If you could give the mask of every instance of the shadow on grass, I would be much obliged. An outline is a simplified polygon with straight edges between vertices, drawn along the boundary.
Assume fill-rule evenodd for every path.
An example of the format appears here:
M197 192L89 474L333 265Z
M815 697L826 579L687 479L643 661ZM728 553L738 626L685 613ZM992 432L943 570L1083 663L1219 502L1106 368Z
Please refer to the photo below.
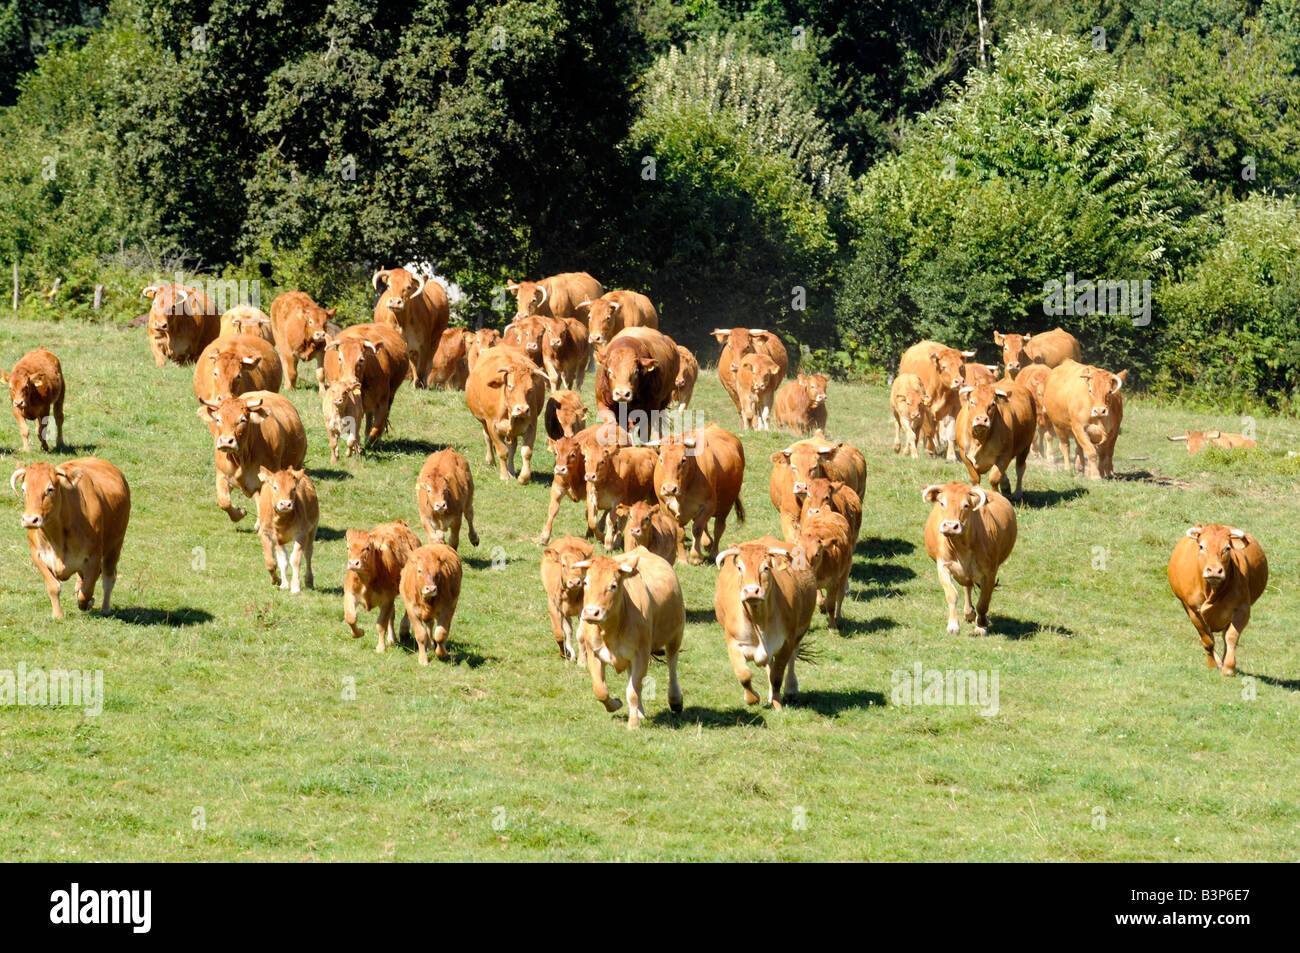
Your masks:
M438 660L434 653L434 646L431 642L428 650L429 654L430 668L440 665L463 665L472 669L476 669L486 664L499 662L500 658L485 656L457 645L454 640L449 640L448 645L449 658L445 660ZM399 647L408 655L414 657L418 656L418 647L413 636L409 636L399 642Z
M425 440L408 438L385 438L380 441L376 449L386 453L403 454L419 454L428 455L447 448L451 445L444 443L437 443Z
M50 451L54 455L73 457L88 455L93 455L99 445L91 444L65 444Z
M340 481L349 479L353 479L353 474L346 470L330 468L308 468L307 472L313 481Z
M464 565L470 568L481 570L493 569L493 560L487 556L476 556L462 551L459 555Z
M902 555L906 555L915 551L917 545L909 540L898 538L886 538L866 537L859 540L854 551L854 555L864 557L868 559L887 559Z
M315 537L316 541L334 541L346 538L346 531L339 530L324 526L318 525Z
M752 726L765 726L764 709L759 706L716 709L687 705L681 713L673 713L666 706L660 710L648 712L645 722L679 727L687 731L697 725L710 729L728 729L743 725ZM611 717L617 719L626 712L626 699L618 712L612 713ZM738 682L735 690L740 690Z
M868 635L897 628L899 624L894 620L883 616L872 619L859 621L842 616L839 620L839 636L844 637L850 637L858 635Z
M874 707L885 707L887 698L879 692L863 690L850 690L840 691L815 690L800 692L799 699L793 707L804 708L828 717L835 717L844 711Z
M163 625L173 627L185 627L202 624L213 620L214 616L205 610L187 607L175 609L136 608L113 608L106 614L110 617L134 625L148 626Z
M1015 641L1032 638L1040 633L1051 635L1058 635L1069 638L1074 637L1076 633L1066 627L1058 625L1046 625L1031 621L1002 616L990 609L990 627L989 636ZM967 629L968 625L973 627L973 623L963 622L963 632L973 635L973 628Z
M1189 482L1155 475L1146 470L1116 472L1112 479L1125 482L1142 482L1165 487L1175 487L1183 489L1191 488L1195 485ZM1087 479L1082 476L1078 479Z
M900 584L916 578L916 572L909 567L890 563L866 563L855 560L851 567L849 597L854 601L881 598L897 597L904 594ZM864 584L854 588L851 583Z
M709 624L716 622L716 617L712 608L707 609L698 609L686 608L686 620L687 624Z
M1300 679L1288 679L1278 678L1258 673L1251 673L1243 670L1239 670L1239 675L1244 676L1253 677L1266 684L1288 690L1293 692L1300 691Z
M1024 489L1021 502L1017 505L1031 509L1039 509L1058 505L1078 498L1085 495L1089 492L1088 488L1080 486L1062 490L1038 490Z

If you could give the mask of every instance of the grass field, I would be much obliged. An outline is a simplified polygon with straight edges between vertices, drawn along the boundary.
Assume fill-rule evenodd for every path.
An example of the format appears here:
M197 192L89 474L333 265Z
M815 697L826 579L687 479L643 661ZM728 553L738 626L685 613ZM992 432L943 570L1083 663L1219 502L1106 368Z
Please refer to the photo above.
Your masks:
M60 355L68 382L66 437L77 455L96 454L121 466L132 486L133 509L111 618L76 613L71 581L64 586L65 621L54 622L11 495L0 510L0 669L103 669L105 703L97 718L71 708L0 708L0 860L846 859L897 860L1292 860L1300 847L1300 665L1296 475L1299 422L1259 419L1261 450L1247 458L1187 454L1163 438L1193 424L1240 430L1239 420L1200 417L1130 399L1115 462L1120 479L1100 484L1029 465L1017 547L1002 572L988 637L946 636L942 591L923 546L921 486L965 474L941 461L895 459L885 388L832 384L829 429L867 454L868 492L842 635L831 635L819 614L809 638L820 658L799 668L803 703L780 712L744 706L712 609L714 568L678 566L688 611L681 672L685 713L668 712L664 668L639 733L594 701L586 671L558 659L537 571L552 459L539 439L533 484L502 483L483 463L482 436L459 393L400 391L388 443L362 460L331 465L315 390L293 394L309 435L308 465L322 501L314 590L294 598L270 586L250 517L233 526L213 501L211 436L195 415L189 368L153 366L141 328L0 322L0 365L43 343ZM413 482L426 454L448 443L466 454L474 468L479 549L461 539L467 574L451 637L453 661L419 668L411 649L374 653L373 613L363 615L368 637L352 641L342 620L343 531L401 517L418 528ZM1206 670L1198 640L1164 580L1168 554L1182 530L1196 521L1233 523L1257 534L1270 559L1271 580L1242 639L1237 679ZM893 704L894 673L916 666L998 673L998 714L986 718L974 707ZM768 454L791 439L783 434L745 434L747 524L728 526L730 542L780 530L767 496ZM694 407L733 429L737 418L712 372L703 372ZM6 413L0 476L26 459ZM580 508L566 502L556 534L582 531Z

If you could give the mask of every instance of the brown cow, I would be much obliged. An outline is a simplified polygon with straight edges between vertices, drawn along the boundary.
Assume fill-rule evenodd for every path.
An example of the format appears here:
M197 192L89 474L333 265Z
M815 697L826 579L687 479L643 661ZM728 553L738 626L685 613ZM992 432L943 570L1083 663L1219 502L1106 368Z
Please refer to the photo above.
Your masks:
M376 442L384 433L397 391L408 375L409 359L405 341L401 334L391 326L371 323L351 326L341 332L326 344L324 363L324 380L327 385L339 381L356 381L361 383L367 445Z
M784 379L788 371L789 361L785 346L775 333L761 329L738 328L715 329L712 333L716 340L723 345L718 366L719 379L740 412L740 399L736 379L740 366L740 360L748 353L765 353L776 362L780 370L780 378Z
M1003 348L1003 360L1008 376L1015 379L1023 368L1036 363L1043 364L1053 369L1068 359L1081 363L1081 349L1077 338L1058 327L1052 330L1035 335L1006 334L994 332L994 343Z
M429 380L430 386L452 390L463 390L469 373L469 351L475 340L475 333L463 328L448 328L442 335L434 355Z
M1182 603L1199 636L1206 655L1207 668L1219 668L1224 676L1233 676L1236 671L1236 649L1242 632L1249 621L1252 606L1266 588L1268 577L1267 559L1257 540L1242 530L1224 525L1209 524L1190 527L1173 549L1167 571L1170 588ZM1215 633L1225 632L1222 663L1215 651Z
M411 553L400 573L400 591L405 608L405 619L412 629L418 648L420 665L429 665L428 645L433 642L437 659L444 660L449 657L446 645L461 589L463 571L461 559L455 549L440 543L432 543L418 548Z
M1000 494L958 482L924 487L921 499L934 505L925 524L924 535L927 552L935 562L948 605L947 634L956 635L960 629L957 606L959 584L964 590L965 620L976 622L975 635L986 636L989 626L988 611L1000 567L1010 555L1016 541L1017 523L1011 504ZM978 585L980 592L977 610L972 608L971 589Z
M235 523L244 517L245 509L232 505L230 497L231 485L237 486L247 497L256 497L261 491L260 468L265 467L273 471L302 466L306 448L305 432L295 407L287 398L269 391L256 391L224 400L216 407L201 403L197 411L199 418L206 423L214 439L215 484L218 504Z
M588 528L604 525L604 543L606 550L613 551L618 533L616 510L619 504L629 505L642 500L655 501L655 477L658 455L651 447L620 445L603 440L584 446Z
M196 360L202 351L220 332L220 315L212 301L199 289L179 284L150 285L143 289L142 295L153 300L146 320L147 334L156 365L162 367L169 359L179 364L189 364Z
M1092 478L1113 477L1113 454L1123 415L1123 399L1120 393L1127 371L1117 374L1068 360L1052 370L1046 382L1044 405L1059 443L1063 461L1068 465L1071 460L1069 440L1072 435L1076 443L1076 466L1082 473L1086 456L1086 474Z
M467 524L470 544L479 546L479 537L473 526L473 508L474 486L469 464L464 457L452 448L446 448L428 456L417 479L417 503L421 521L430 543L445 543L458 550L462 519Z
M687 348L677 344L679 359L679 368L670 400L670 405L675 405L679 413L684 413L691 400L699 372L699 364L694 354Z
M826 511L801 519L798 542L792 551L795 568L811 570L814 574L818 591L817 603L827 617L830 630L838 630L843 601L848 591L853 551L856 540L848 520L837 513Z
M834 512L845 518L850 527L852 543L856 544L860 534L862 515L862 506L861 499L853 489L842 482L819 477L808 481L806 494L803 499L798 522L801 527L806 519L824 512Z
M323 378L323 358L328 339L328 323L335 317L336 309L324 309L303 291L291 291L279 294L272 303L270 316L273 339L283 367L283 378L291 391L296 388L298 361L315 361L318 365L316 377L319 385Z
M362 385L356 381L340 381L332 382L322 393L322 409L331 452L331 462L339 462L338 444L340 436L344 439L347 456L360 456L359 426L364 414L364 404L362 396Z
M467 344L467 363L469 371L472 371L478 360L484 352L501 343L501 334L494 328L481 328L474 332L472 341Z
M539 369L543 370L543 343L549 329L544 317L536 315L517 315L501 336L501 345L519 351Z
M588 412L580 394L572 390L554 391L547 399L544 408L545 431L551 440L557 440L562 437L573 436L586 427Z
M659 413L669 406L676 383L679 364L677 346L669 337L654 329L634 327L624 329L607 346L597 369L596 388L597 413L603 418L616 420L623 429L635 428L644 437L651 432L660 433Z
M416 388L427 388L436 351L450 318L450 309L446 291L440 283L406 268L379 269L372 276L372 285L376 291L381 280L387 285L374 307L373 323L390 326L399 330L406 344L409 369L406 376L414 381Z
M1239 449L1254 449L1257 445L1256 441L1239 434L1216 431L1201 432L1186 430L1183 435L1167 437L1171 441L1186 441L1187 452L1193 455L1211 444L1219 448L1232 450Z
M1014 379L1016 383L1029 389L1035 398L1036 420L1037 425L1033 453L1051 466L1053 463L1053 433L1050 419L1046 411L1045 402L1046 381L1052 369L1044 364L1032 364L1021 369Z
M130 489L121 471L111 463L87 456L61 464L37 463L18 467L11 477L11 487L18 493L17 481L23 480L24 510L20 523L27 532L30 555L45 584L50 601L53 618L63 618L60 600L61 583L77 573L76 594L80 610L91 608L96 583L102 571L104 585L101 612L110 612L112 590L116 581L117 567L130 515Z
M343 589L344 614L353 638L361 638L364 633L357 623L357 603L367 610L378 608L376 652L384 653L386 645L396 645L394 630L395 603L400 593L402 572L411 554L421 547L418 538L405 522L400 519L390 523L380 524L369 531L348 530L346 534L347 561ZM408 615L401 622L401 635L403 639L409 632L410 620Z
M1022 480L1026 462L1037 428L1037 411L1034 398L1028 388L1018 385L1008 377L996 383L962 387L960 392L963 402L956 421L958 451L973 484L979 484L981 474L989 472L992 485L1004 495L1011 495L1008 471L1013 458L1016 465L1016 485L1013 499L1019 501L1022 496Z
M635 729L645 713L641 703L643 681L652 655L665 654L669 674L668 703L673 712L682 712L683 698L677 676L677 664L685 623L685 609L679 582L671 564L643 547L617 557L594 556L573 566L586 571L580 638L584 643L594 694L609 713L621 707L619 699L611 698L605 679L605 664L613 665L616 672L630 671L627 692L630 729Z
M745 703L753 705L761 700L753 688L749 661L766 667L769 684L768 702L775 710L798 701L798 683L794 668L801 641L809 629L818 593L815 577L807 568L795 569L789 548L775 537L766 536L720 552L715 560L720 569L715 585L714 614L724 631L729 660L742 687Z
M219 337L225 337L243 334L255 335L274 345L274 336L270 316L251 304L239 304L229 309L221 315Z
M621 435L613 423L601 423L584 429L572 437L562 436L557 439L548 439L548 447L555 456L553 478L546 521L537 542L544 546L550 541L554 522L563 498L587 505L586 461L588 457L594 461L599 454L601 445L629 444L630 440L624 431ZM593 517L588 521L587 537L595 536L597 530Z
M643 546L663 558L671 564L684 556L683 534L682 527L658 506L657 500L641 500L629 506L621 503L616 506L616 513L619 519L624 521L624 551L630 551L639 546Z
M490 350L479 359L467 382L466 399L470 411L483 427L486 444L486 462L490 466L499 461L499 474L501 479L515 476L514 458L517 444L522 443L523 466L517 477L519 483L527 483L531 477L531 459L538 418L543 408L547 385L545 375L516 350L501 346Z
M898 374L912 373L920 379L930 399L930 408L939 430L939 441L947 444L946 459L951 462L956 460L954 431L956 415L960 406L959 391L966 384L964 376L966 359L976 356L974 351L961 351L927 339L911 347L900 358Z
M688 523L692 524L692 545L688 561L694 566L704 562L703 548L707 546L710 556L716 556L729 514L734 506L738 522L745 522L746 516L740 495L744 475L745 457L743 446L738 437L714 423L662 440L653 478L654 489L661 505L684 530ZM713 522L712 532L707 528L710 518Z
M548 608L556 644L563 659L580 661L581 640L577 640L577 648L573 637L573 619L582 613L585 570L575 568L576 564L588 561L594 556L593 547L586 541L573 536L566 536L557 540L543 552L540 571L542 583L547 595Z
M582 302L599 298L603 295L603 286L587 272L558 274L535 282L509 282L506 287L517 296L517 314L563 317L578 317L578 305Z
M770 430L772 406L775 395L783 375L780 366L766 354L750 353L741 358L736 383L740 406L740 416L742 428L752 430Z
M964 366L963 376L966 386L975 386L986 383L996 383L999 378L997 365L988 365L975 362L967 362Z
M890 403L895 429L893 451L898 454L903 448L903 433L907 434L906 451L914 460L919 458L918 445L923 443L928 453L937 454L938 447L936 422L931 411L932 400L919 376L909 373L903 373L896 376L891 386Z
M793 544L797 539L800 512L809 482L819 476L847 483L862 499L865 491L865 459L859 450L844 442L826 442L823 432L819 431L811 438L800 441L771 455L773 468L769 481L769 496L780 517L783 537Z
M274 347L260 336L241 334L219 337L206 347L195 365L192 383L197 400L214 406L226 398L257 390L279 392L282 382L282 370L281 363Z
M303 584L309 589L313 589L312 555L319 519L319 502L313 482L303 469L287 468L274 472L266 467L260 467L258 473L262 488L258 502L258 531L261 539L265 564L273 584L294 594L300 593ZM285 548L291 541L294 547L290 555ZM292 569L292 582L289 577L290 565Z
M17 423L22 443L22 452L28 452L30 448L28 420L37 422L37 435L43 450L48 452L48 422L52 418L56 426L55 448L63 447L63 410L65 395L65 383L58 358L43 346L25 354L8 374L0 369L0 384L7 384L10 392L12 412Z
M795 380L784 385L776 395L774 409L777 426L803 434L809 434L817 430L824 430L827 423L827 395L828 377L824 374L816 373L808 375L800 374Z
M542 367L550 380L552 391L561 388L580 389L590 360L590 350L587 327L583 322L574 318L545 318L547 330L542 340Z
M655 329L659 327L657 312L651 300L642 293L623 290L615 290L593 299L580 301L576 306L577 315L586 317L591 343L599 353L624 327L646 327Z

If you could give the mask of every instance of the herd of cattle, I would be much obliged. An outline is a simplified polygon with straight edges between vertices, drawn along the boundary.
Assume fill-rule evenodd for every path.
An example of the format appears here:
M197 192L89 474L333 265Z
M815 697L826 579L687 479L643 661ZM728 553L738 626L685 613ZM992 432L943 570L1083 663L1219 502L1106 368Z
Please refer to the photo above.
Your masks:
M629 728L643 716L641 685L652 655L666 658L670 706L682 710L676 667L686 612L674 562L717 563L714 611L747 703L758 703L749 664L766 667L772 707L797 698L795 662L817 606L836 630L863 518L867 463L856 447L827 437L826 376L803 373L788 381L789 355L775 332L746 328L718 329L720 381L736 406L741 429L784 428L802 438L772 455L769 493L782 533L722 547L728 517L746 518L740 495L746 464L742 441L715 422L671 433L664 416L688 408L699 371L697 357L659 330L656 308L642 293L610 291L585 272L511 284L518 314L504 332L449 327L448 296L430 272L412 265L376 271L374 321L338 330L329 311L298 290L278 295L268 314L245 304L220 314L201 290L180 284L150 285L145 323L155 363L192 364L197 413L213 437L216 501L234 522L247 515L231 491L256 501L256 529L271 582L294 593L313 585L312 552L321 507L304 463L308 441L298 412L280 390L295 388L300 361L314 363L332 461L381 440L400 384L464 390L468 409L484 430L487 465L527 483L539 419L556 459L542 534L541 579L560 656L588 665L596 698L611 712L622 706L605 685L605 665L628 674ZM971 480L925 486L920 496L932 506L923 535L946 596L949 634L959 632L958 589L964 593L963 617L983 636L998 572L1014 547L1024 468L1031 452L1051 463L1054 439L1063 463L1094 478L1113 476L1114 447L1122 426L1124 376L1082 363L1079 341L1061 328L1039 335L996 334L1004 368L970 362L976 354L924 340L904 352L890 393L896 451L960 457ZM431 645L442 660L462 584L461 528L475 547L472 470L462 454L449 447L429 456L415 481L425 545L402 519L346 533L344 620L358 638L357 607L377 611L377 652L396 642L397 599L404 605L401 635L413 634L424 665ZM26 497L22 523L57 619L62 582L76 573L78 606L88 610L101 574L107 613L130 512L130 489L120 469L107 461L90 458L18 466L10 483ZM1267 580L1267 561L1255 538L1235 527L1198 524L1179 540L1168 566L1169 581L1201 638L1209 666L1234 675L1237 641ZM51 420L62 447L64 384L58 357L40 347L5 374L25 453L32 421L44 450ZM564 499L586 506L587 538L551 536ZM1188 432L1187 447L1254 445L1238 435ZM596 419L591 425L579 388L594 359ZM1225 652L1217 656L1214 635L1225 630Z

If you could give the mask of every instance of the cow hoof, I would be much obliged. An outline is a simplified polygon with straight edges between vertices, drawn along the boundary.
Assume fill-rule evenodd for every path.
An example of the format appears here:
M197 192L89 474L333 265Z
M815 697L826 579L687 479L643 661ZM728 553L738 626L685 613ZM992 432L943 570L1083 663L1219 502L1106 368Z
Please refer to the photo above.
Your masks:
M607 712L612 713L617 711L621 708L623 703L620 699L612 697L604 701L604 706Z
M782 711L782 703L780 699L772 698L770 702L771 708L775 711Z
M477 533L471 529L469 535L469 539L472 545L477 547L479 545L480 541Z
M237 522L243 519L246 514L245 510L241 508L233 508L227 511L228 515L232 522Z
M957 635L961 629L956 621L950 621L947 626L947 635Z
M798 703L799 697L797 693L785 693L782 697L783 703L787 705L793 705Z
M1236 672L1235 667L1224 666L1221 670L1222 675L1226 677L1231 677L1235 676Z
M679 714L683 711L684 705L682 697L675 700L670 698L669 703L670 710L675 713Z
M301 594L301 586L293 586L289 588L291 594Z
M989 633L987 627L977 625L973 631L974 636L981 637L985 636Z

